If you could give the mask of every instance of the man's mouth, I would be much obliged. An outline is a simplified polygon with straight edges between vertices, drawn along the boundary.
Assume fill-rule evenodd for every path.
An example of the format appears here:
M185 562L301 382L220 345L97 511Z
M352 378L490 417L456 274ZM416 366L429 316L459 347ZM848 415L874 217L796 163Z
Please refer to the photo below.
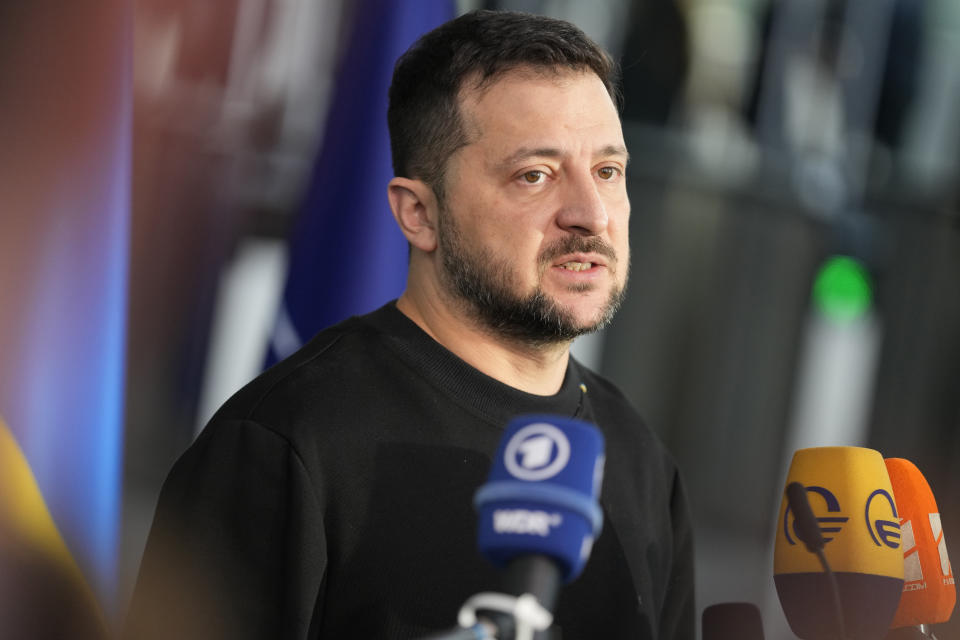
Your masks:
M616 263L616 253L610 245L598 237L569 236L556 241L545 248L540 257L542 268L553 267L575 272L589 271L598 267L609 268L612 272Z

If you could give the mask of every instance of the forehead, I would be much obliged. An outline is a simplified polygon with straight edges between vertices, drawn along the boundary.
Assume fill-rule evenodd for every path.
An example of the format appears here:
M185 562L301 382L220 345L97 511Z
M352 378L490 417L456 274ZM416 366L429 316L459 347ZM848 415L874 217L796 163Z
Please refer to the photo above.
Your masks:
M506 71L486 83L466 82L460 93L460 106L467 135L472 144L493 137L529 137L585 134L603 136L608 139L596 141L603 144L622 143L622 133L616 108L602 80L592 71L523 68Z

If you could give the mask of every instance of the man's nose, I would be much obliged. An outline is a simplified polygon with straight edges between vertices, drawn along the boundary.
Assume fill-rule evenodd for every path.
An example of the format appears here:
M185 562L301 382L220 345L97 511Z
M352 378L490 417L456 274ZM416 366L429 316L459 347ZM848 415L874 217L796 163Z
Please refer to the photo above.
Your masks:
M608 216L605 205L601 197L592 172L585 175L570 176L564 186L563 197L557 219L557 224L563 229L579 235L601 235L605 230L608 223Z

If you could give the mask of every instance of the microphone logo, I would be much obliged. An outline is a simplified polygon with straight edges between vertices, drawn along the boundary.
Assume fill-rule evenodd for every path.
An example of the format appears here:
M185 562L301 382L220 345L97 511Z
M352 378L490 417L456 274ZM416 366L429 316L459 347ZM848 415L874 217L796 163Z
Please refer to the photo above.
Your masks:
M912 520L901 520L901 529L905 579L904 591L923 591L928 587L923 574L923 567L920 559L919 549L916 543ZM928 516L934 541L937 545L940 564L941 580L944 585L953 585L955 582L947 552L939 513L929 513Z
M849 517L839 515L835 516L820 516L816 518L825 544L834 539L830 534L836 534L840 532L844 524L848 521ZM806 492L819 495L826 507L827 513L835 513L839 514L841 510L839 502L835 496L828 489L818 486L806 486ZM794 545L799 544L790 533L790 529L793 529L794 536L799 540L798 525L795 518L792 527L788 526L791 509L788 504L785 512L783 521L784 533L789 544ZM821 501L810 500L811 508L816 513L815 505Z
M506 446L504 454L504 464L509 474L521 480L536 482L552 478L564 469L570 458L570 443L563 431L547 423L535 423L523 427L514 434Z
M913 528L913 524L911 520L901 520L901 539L904 556L904 592L925 590L927 586L924 580L923 572L915 539Z
M929 513L929 519L934 539L937 541L942 578L941 578L943 585L954 585L955 581L948 556L939 513Z
M884 545L892 549L900 548L901 531L899 519L894 501L888 492L883 489L877 489L871 493L866 502L865 513L865 519L868 530L874 543L878 546ZM883 517L890 513L893 519L872 518L871 507L881 510ZM883 507L884 503L890 507L888 512ZM875 508L877 504L881 505Z
M561 472L570 460L570 442L561 430L545 422L536 422L517 431L508 443L503 455L503 462L509 474L518 479L533 482L549 479Z

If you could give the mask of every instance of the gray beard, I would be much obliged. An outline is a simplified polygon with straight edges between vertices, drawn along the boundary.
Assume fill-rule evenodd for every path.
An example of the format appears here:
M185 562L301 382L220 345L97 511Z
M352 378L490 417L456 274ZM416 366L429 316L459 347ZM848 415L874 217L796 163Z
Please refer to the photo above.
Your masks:
M624 299L626 286L612 285L608 299L597 321L586 325L577 324L573 316L545 294L539 284L532 293L524 296L514 292L516 282L507 260L496 261L486 249L467 249L467 244L449 212L441 207L438 225L438 240L442 261L442 276L447 289L470 307L481 324L495 334L534 346L568 342L581 335L599 330L610 322ZM548 265L553 258L567 253L586 252L600 253L613 261L616 257L612 249L596 236L581 236L571 235L545 249L540 256L541 265ZM590 285L585 285L582 290L589 290Z

